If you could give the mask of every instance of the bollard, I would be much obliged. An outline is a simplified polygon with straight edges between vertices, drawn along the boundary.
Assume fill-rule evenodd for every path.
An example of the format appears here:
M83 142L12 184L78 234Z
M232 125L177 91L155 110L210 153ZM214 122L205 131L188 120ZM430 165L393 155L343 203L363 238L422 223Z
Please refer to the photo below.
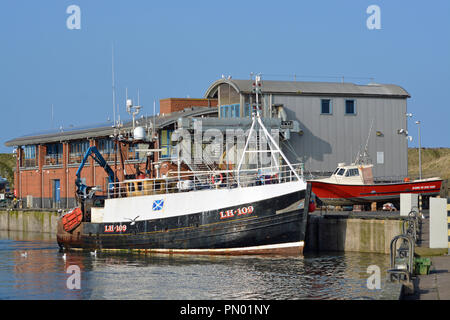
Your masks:
M386 271L390 274L390 281L404 281L408 283L410 282L413 269L414 244L414 240L408 235L403 234L395 237L391 240L390 249L390 269ZM397 241L402 240L402 243L399 249L402 250L396 250L397 246Z

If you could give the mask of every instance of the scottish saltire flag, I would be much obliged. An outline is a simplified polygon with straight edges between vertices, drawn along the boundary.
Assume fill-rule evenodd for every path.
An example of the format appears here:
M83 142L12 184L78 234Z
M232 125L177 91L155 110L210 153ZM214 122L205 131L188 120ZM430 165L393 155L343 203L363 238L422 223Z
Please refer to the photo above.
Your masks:
M164 204L164 200L155 200L153 203L152 210L155 211L162 210Z

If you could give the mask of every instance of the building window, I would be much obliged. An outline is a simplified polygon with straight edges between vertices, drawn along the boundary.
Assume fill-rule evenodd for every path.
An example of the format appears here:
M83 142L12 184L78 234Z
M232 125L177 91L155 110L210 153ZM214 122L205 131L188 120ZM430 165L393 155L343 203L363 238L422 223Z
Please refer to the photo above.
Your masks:
M106 161L112 161L114 158L114 141L109 139L102 139L98 140L98 149L101 154L105 160Z
M246 103L243 111L244 113L244 117L251 117L252 115L252 108L250 104L251 103Z
M24 167L35 167L36 165L36 146L34 145L28 145L24 147L24 164L23 162Z
M331 99L321 99L321 114L332 114L332 103Z
M161 130L160 139L160 148L162 149L161 154L161 158L167 158L171 157L172 151L171 141L171 137L173 130Z
M46 144L46 148L45 165L58 165L62 164L63 146L61 143L55 143L51 144Z
M81 163L82 160L86 152L89 147L89 141L85 140L87 141L79 141L71 142L69 145L69 163Z
M356 102L357 101L348 99L346 100L345 101L345 114L348 115L356 115Z
M234 104L230 105L224 105L220 106L220 114L221 118L233 118L240 117L240 104Z

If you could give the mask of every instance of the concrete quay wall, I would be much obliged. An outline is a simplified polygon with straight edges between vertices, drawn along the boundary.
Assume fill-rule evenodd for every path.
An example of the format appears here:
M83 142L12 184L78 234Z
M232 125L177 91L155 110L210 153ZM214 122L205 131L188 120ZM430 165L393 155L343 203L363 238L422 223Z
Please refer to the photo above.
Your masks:
M60 215L55 211L24 210L0 210L0 231L12 231L35 232L56 233L57 227L57 221Z
M340 217L314 216L310 215L309 220L305 244L305 251L330 251L353 252L364 252L389 254L391 240L396 236L402 233L402 219L362 218Z

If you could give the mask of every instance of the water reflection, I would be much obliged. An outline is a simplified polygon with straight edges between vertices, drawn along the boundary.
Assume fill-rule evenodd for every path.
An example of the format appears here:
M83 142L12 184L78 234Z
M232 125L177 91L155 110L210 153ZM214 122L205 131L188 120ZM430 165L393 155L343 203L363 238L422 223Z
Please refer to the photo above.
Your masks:
M0 299L375 299L390 297L395 298L396 291L386 281L386 272L389 262L387 255L357 253L308 255L304 257L239 257L129 254L121 253L97 252L97 256L93 256L88 252L67 252L65 260L58 250L54 235L6 232L0 232ZM367 267L374 264L381 268L382 282L381 290L369 290L366 285L368 276ZM78 265L81 271L81 290L69 290L65 284L69 276L66 272L69 265Z

